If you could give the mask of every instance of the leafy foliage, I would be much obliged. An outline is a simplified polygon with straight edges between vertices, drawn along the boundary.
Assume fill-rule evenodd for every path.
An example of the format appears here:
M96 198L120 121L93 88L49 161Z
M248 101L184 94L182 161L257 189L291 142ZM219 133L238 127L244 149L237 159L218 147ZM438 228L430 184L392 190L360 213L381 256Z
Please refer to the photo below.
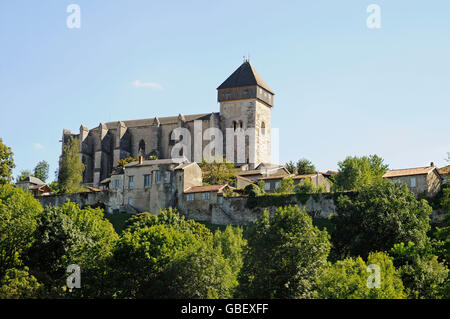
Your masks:
M338 173L334 178L333 189L337 191L359 189L363 187L377 182L381 180L388 167L389 166L383 163L383 159L374 154L369 156L357 157L348 157L343 161L338 163L339 168Z
M448 275L449 270L444 264L439 262L437 256L431 254L431 252L425 248L417 247L413 242L409 242L405 247L404 242L394 245L391 251L395 264L398 268L409 298L418 299L423 299L446 298L450 297L448 289L449 282Z
M432 209L425 200L418 201L406 186L393 183L387 180L383 180L375 184L365 186L351 198L347 195L340 195L337 200L336 209L337 214L332 219L337 231L332 240L337 253L344 257L349 255L367 257L370 251L387 251L397 243L411 241L420 246L424 245L427 239L426 234L429 229L429 215Z
M249 231L248 238L248 244L244 252L244 264L240 274L240 295L249 298L309 298L313 296L316 280L321 268L326 265L326 260L330 247L327 233L313 226L311 219L306 212L298 207L299 206L278 208L271 218L267 210Z
M276 190L275 188L275 192L281 194L291 194L294 192L294 188L295 188L293 179L291 177L287 177L282 179L281 180L279 186Z
M348 258L339 261L326 267L318 280L318 286L315 297L329 299L402 299L406 297L402 281L398 273L394 267L392 259L387 254L380 252L370 253L368 257L367 264L361 257L353 258ZM379 266L380 274L380 287L369 287L368 282L372 271L367 271L370 264Z
M203 176L203 185L215 185L227 183L231 185L235 185L236 179L234 168L234 163L227 163L225 159L221 162L214 162L216 161L208 162L204 160L198 164L202 170Z
M73 139L68 144L64 144L62 153L61 164L59 170L58 181L60 192L65 193L73 193L83 191L83 189L80 185L82 181L82 176L84 169L84 165L81 161L79 153L79 146L78 139Z
M300 159L296 163L292 161L286 163L285 167L288 169L291 174L297 174L301 175L308 174L312 174L316 172L316 169L312 162L304 158Z
M6 299L39 298L42 286L35 277L29 274L29 270L26 266L23 270L12 268L7 270L5 275L0 282L0 299Z
M49 169L49 164L45 161L40 161L35 167L32 175L44 182L48 179Z
M76 264L82 269L84 275L82 289L75 291L84 296L97 296L101 294L100 280L103 264L111 255L115 243L119 238L112 226L104 217L101 208L94 209L89 207L82 209L75 203L67 201L63 206L45 208L39 221L35 234L35 240L27 253L27 263L40 282L44 283L48 289L55 287L59 288L65 286L66 271L67 265ZM57 294L63 293L60 289Z
M29 193L25 192L21 189L8 184L0 185L0 278L5 274L7 269L13 268L22 264L21 253L29 247L33 240L33 235L37 225L37 221L42 211L40 203Z
M0 139L0 184L4 184L10 182L12 178L12 171L15 166L13 158L13 153L10 147L6 146L3 142L1 138Z

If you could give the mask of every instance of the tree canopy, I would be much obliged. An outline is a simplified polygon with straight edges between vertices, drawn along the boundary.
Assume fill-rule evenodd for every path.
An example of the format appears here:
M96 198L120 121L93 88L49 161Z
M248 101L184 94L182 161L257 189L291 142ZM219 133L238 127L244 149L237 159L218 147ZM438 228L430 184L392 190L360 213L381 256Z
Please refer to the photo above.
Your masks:
M267 209L248 232L248 243L244 251L244 261L239 280L240 285L239 290L240 295L249 298L312 298L314 291L317 277L322 267L326 266L326 261L330 248L327 231L320 231L317 227L313 226L311 218L305 211L296 206L279 207L271 218Z
M374 155L359 157L355 156L353 157L349 156L343 161L338 163L339 168L338 170L338 174L334 176L335 183L333 185L333 189L338 191L360 189L361 187L375 183L381 180L388 167L389 166L383 163L383 159L375 155Z
M80 185L82 182L83 177L84 165L81 161L79 150L79 146L78 139L72 139L71 141L63 145L62 157L61 159L58 178L58 183L60 192L65 193L72 193L82 191L83 189Z
M10 147L9 147L4 144L3 143L2 138L0 138L0 184L4 184L10 182L12 178L12 171L15 167L13 156L14 155Z

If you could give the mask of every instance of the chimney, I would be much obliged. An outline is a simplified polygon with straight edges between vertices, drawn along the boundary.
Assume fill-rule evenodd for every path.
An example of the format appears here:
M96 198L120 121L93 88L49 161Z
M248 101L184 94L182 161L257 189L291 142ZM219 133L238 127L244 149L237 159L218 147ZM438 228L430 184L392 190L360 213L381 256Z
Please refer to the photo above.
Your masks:
M430 166L433 167L435 166L433 161L432 163L431 161Z
M139 164L142 165L143 163L143 156L141 155L139 155Z

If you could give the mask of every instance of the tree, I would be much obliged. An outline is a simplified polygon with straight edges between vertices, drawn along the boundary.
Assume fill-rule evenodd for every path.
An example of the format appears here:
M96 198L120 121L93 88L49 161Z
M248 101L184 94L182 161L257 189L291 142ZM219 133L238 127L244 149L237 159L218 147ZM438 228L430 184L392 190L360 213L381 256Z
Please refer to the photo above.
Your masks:
M49 164L45 161L41 161L35 166L33 174L35 177L40 179L41 181L46 182L49 172Z
M6 146L3 142L1 138L0 139L0 184L4 184L10 182L12 178L12 171L15 166L13 158L13 153L10 147Z
M210 244L198 241L193 241L186 249L177 251L174 256L172 261L167 265L167 269L163 271L160 278L153 289L154 293L158 298L185 299L202 299L231 298L234 289L237 285L237 280L227 260L221 255L220 250L214 249Z
M23 270L21 270L14 268L8 269L4 278L0 280L0 299L18 299L27 298L27 299L40 297L39 296L42 286L36 279L35 277L29 274L29 270L26 266Z
M228 225L224 231L217 230L214 235L213 243L215 248L221 252L225 259L227 259L230 265L233 274L237 277L242 267L243 263L243 250L246 245L247 241L243 237L243 229L240 227L235 227Z
M107 259L112 256L112 250L115 243L119 238L110 222L104 218L103 211L99 208L94 209L89 207L82 209L75 203L68 201L62 205L56 207L50 206L45 208L39 220L35 235L35 240L27 252L26 262L39 281L45 285L48 291L55 290L56 297L64 294L63 289L67 275L66 270L70 264L77 264L81 268L83 275L83 281L81 289L76 289L71 295L86 296L97 296L102 295L104 287L103 273Z
M8 184L0 185L0 279L4 276L7 269L13 268L22 265L22 253L32 244L34 237L34 232L37 226L37 221L42 211L40 203L31 194L13 186Z
M267 209L249 230L248 237L248 243L244 251L244 262L239 277L239 296L246 298L311 298L315 289L317 277L321 270L326 265L326 261L330 248L327 231L321 231L312 224L312 220L305 210L301 210L298 206L279 207L271 218Z
M333 185L333 189L337 191L358 189L366 185L372 184L381 180L383 175L388 170L388 165L383 164L383 159L374 154L369 156L357 157L348 157L343 161L338 163L339 168L338 173L335 177L335 182Z
M198 164L202 170L203 176L203 185L215 185L227 183L231 185L235 185L236 178L234 170L234 163L227 163L225 159L221 162L208 162L204 160Z
M17 183L18 182L28 177L33 176L30 171L31 170L21 170L19 174L16 179Z
M448 289L449 280L448 275L449 271L445 264L438 261L438 257L432 254L427 247L420 248L410 241L407 246L403 242L395 245L391 250L391 254L394 258L394 263L398 269L409 298L416 299L426 299L449 298Z
M398 273L393 264L392 258L385 253L380 252L370 253L368 257L367 264L361 257L353 258L347 258L330 265L323 270L318 280L318 285L316 293L316 298L333 299L404 299L406 296L401 278ZM379 270L380 278L379 287L374 286L375 282L370 277L374 272ZM374 265L379 266L373 270L367 266ZM369 286L370 282L373 286Z
M336 213L331 220L335 226L336 231L332 239L336 252L343 257L352 256L358 256L367 257L370 251L387 251L397 243L411 241L420 246L424 245L427 239L426 233L430 229L429 218L432 209L425 200L416 200L414 196L405 185L394 183L388 180L383 180L378 183L364 186L356 193L338 196L336 207Z
M297 174L301 175L308 174L314 174L316 171L316 169L312 162L307 159L303 158L299 160L296 163L292 161L288 162L285 166L291 174Z
M80 185L82 181L83 177L84 165L81 161L79 153L79 146L78 139L73 139L68 143L63 145L63 149L59 172L58 178L58 182L60 189L61 193L72 193L82 191L83 189Z
M290 177L286 177L282 179L281 179L279 187L276 189L275 190L276 193L285 194L293 193L295 188L294 182L292 178Z

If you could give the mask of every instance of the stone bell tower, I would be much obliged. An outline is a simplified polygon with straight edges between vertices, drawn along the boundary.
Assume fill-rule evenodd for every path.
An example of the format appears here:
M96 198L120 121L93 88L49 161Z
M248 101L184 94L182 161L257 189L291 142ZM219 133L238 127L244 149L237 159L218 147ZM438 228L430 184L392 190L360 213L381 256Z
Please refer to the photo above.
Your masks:
M261 163L270 163L271 135L271 109L273 106L274 93L262 79L247 59L241 66L236 70L217 88L218 92L218 101L220 104L221 128L224 134L224 140L226 140L226 129L232 129L236 136L240 132L254 132L254 143L249 136L245 138L245 154L244 161L238 159L236 154L238 148L237 137L234 138L234 162L238 165L248 164L251 170ZM224 145L224 151L231 148L233 145Z

